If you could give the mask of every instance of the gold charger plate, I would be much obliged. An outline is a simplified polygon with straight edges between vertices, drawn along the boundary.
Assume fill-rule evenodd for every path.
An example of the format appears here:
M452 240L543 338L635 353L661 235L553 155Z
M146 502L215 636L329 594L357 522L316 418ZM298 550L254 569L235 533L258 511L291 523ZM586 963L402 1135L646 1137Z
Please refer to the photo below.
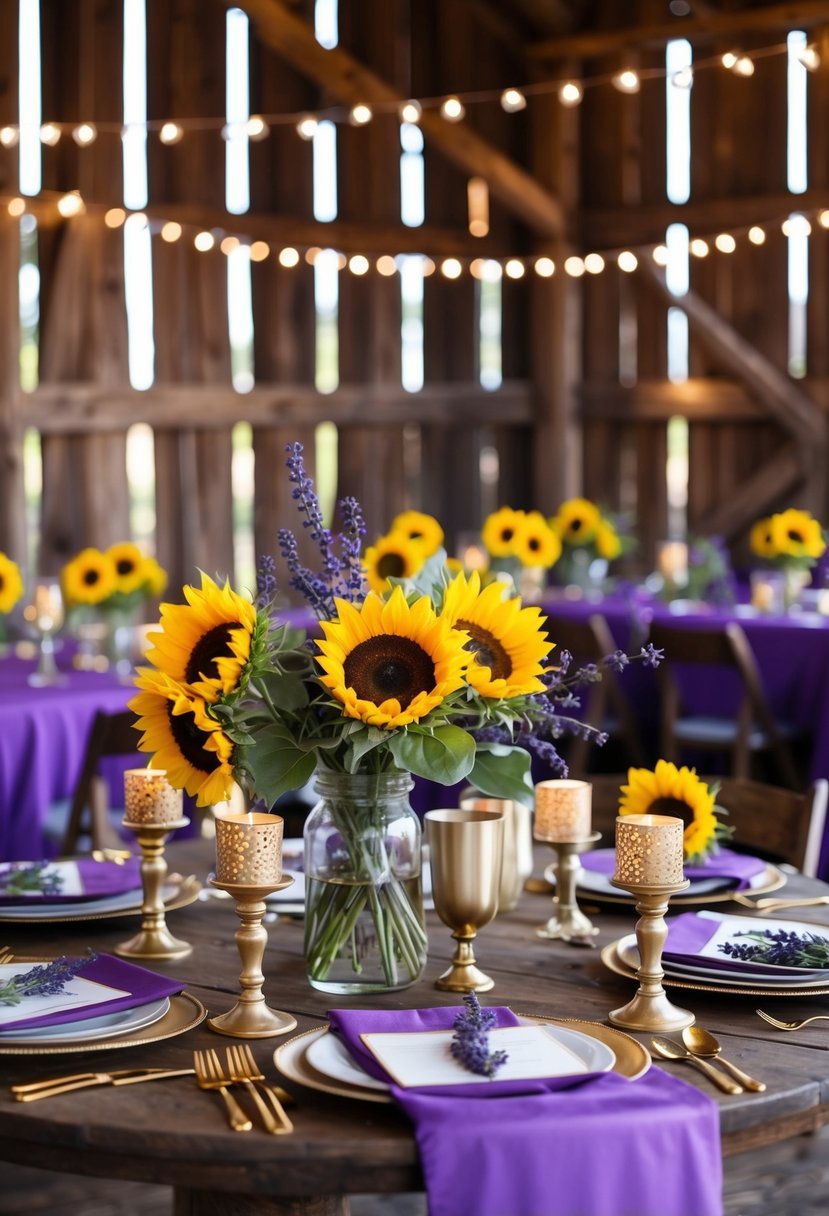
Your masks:
M770 986L756 987L736 985L725 986L707 982L703 977L688 980L675 978L671 976L663 976L662 983L665 988L670 987L724 995L743 995L757 997L811 997L829 994L829 983L821 986L806 987L786 986ZM601 950L601 961L611 972L632 980L636 980L636 972L619 958L617 949L622 939L618 939Z
M26 1045L0 1041L0 1055L23 1055L27 1056L78 1053L127 1048L168 1039L187 1032L200 1024L208 1014L205 1006L194 996L186 991L170 997L170 1009L162 1018L144 1027L115 1036L95 1041L87 1040L75 1043L67 1041Z
M363 1087L346 1080L338 1080L316 1070L306 1059L307 1048L318 1038L330 1031L327 1025L300 1033L279 1046L274 1053L274 1061L277 1068L288 1080L319 1091L369 1102L388 1104L393 1100L388 1093ZM579 1032L604 1044L614 1052L616 1058L612 1071L633 1080L645 1074L651 1066L651 1056L645 1047L624 1032L600 1023L574 1018L557 1018L538 1015L520 1014L532 1021L565 1027Z
M140 916L143 897L140 889L137 893L137 903L131 906L97 911L86 911L73 914L69 904L54 905L55 911L50 911L35 915L8 915L0 907L0 923L19 924L43 924L87 921ZM180 875L169 875L166 884L174 888L164 901L164 912L171 911L189 905L197 899L202 886L201 882L194 874L184 877Z
M671 896L671 906L683 905L697 906L720 902L730 902L736 892L734 886L726 889L705 893L688 892ZM579 885L577 879L577 897L585 903L591 902L633 906L634 902L633 895L620 891L597 891ZM768 863L762 881L749 889L744 889L741 893L752 896L765 894L778 890L786 884L787 879L785 873L772 863ZM555 888L555 863L545 867L543 876L546 882Z

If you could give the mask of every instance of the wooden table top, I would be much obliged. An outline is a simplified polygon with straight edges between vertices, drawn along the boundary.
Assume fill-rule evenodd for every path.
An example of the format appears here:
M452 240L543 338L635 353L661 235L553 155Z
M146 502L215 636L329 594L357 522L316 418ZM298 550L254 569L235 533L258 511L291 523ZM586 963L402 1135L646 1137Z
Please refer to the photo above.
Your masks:
M201 1092L189 1076L132 1087L87 1089L34 1103L16 1103L5 1086L0 1091L0 1159L83 1174L171 1184L190 1197L176 1212L246 1213L244 1196L274 1196L256 1211L300 1212L304 1196L403 1192L423 1189L416 1148L407 1118L393 1106L342 1098L294 1085L277 1076L272 1054L285 1038L250 1041L253 1052L269 1079L280 1081L295 1094L294 1135L238 1134L229 1129L219 1096ZM725 1055L768 1085L765 1094L722 1095L692 1067L678 1063L665 1066L719 1101L725 1156L814 1128L829 1120L829 1025L820 1022L796 1034L779 1033L754 1014L758 1005L783 1018L829 1011L824 997L766 998L671 990L671 997L721 1040ZM632 908L608 907L591 915L600 932L595 950L539 939L533 931L552 913L550 896L524 893L517 907L480 932L475 949L480 966L496 980L484 1003L509 1005L519 1012L602 1021L633 994L634 983L607 971L599 958L601 947L632 931L637 916ZM294 1013L300 1031L323 1025L329 1008L366 1005L393 1008L459 1004L458 996L438 991L433 983L452 957L450 931L429 912L429 957L422 981L401 992L368 998L331 996L311 990L304 975L302 921L283 918L270 925L264 964L266 998L272 1007ZM239 958L234 938L238 923L231 900L210 897L168 914L168 928L195 948L187 959L147 965L180 978L214 1015L232 1007L238 992ZM36 1057L2 1056L6 1084L88 1069L139 1066L190 1067L194 1048L223 1047L235 1041L212 1032L206 1023L182 1036L138 1048ZM0 924L0 940L21 955L108 951L134 933L133 918L44 925ZM170 846L169 868L206 877L212 861L212 844L198 840ZM829 890L824 884L790 875L784 894ZM829 908L810 908L790 915L829 925ZM549 862L550 852L538 853L536 875ZM212 1196L201 1208L192 1195ZM745 911L724 902L723 911ZM633 1035L647 1045L649 1035Z

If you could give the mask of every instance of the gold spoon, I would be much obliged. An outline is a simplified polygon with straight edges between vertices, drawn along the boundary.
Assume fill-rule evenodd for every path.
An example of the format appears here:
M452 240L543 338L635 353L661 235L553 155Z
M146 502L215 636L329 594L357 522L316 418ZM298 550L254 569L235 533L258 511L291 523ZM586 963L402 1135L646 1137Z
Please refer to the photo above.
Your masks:
M720 1072L706 1061L692 1054L681 1045L669 1039L660 1036L652 1039L651 1044L656 1054L664 1058L674 1060L683 1060L693 1064L699 1069L718 1087L725 1092L732 1094L738 1094L743 1092L742 1087L725 1074Z
M719 1064L728 1070L744 1089L755 1092L762 1092L766 1090L766 1084L754 1079L728 1060L721 1056L722 1047L716 1038L709 1032L697 1025L692 1025L682 1030L682 1039L684 1044L692 1054L697 1056L717 1059Z

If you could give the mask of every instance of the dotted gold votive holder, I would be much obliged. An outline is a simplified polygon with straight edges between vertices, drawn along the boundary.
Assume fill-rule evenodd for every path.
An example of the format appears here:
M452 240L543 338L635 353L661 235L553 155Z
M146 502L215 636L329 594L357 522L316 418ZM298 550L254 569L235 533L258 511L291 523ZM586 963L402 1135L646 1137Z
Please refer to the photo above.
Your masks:
M592 786L589 782L572 779L553 779L537 783L534 788L535 811L533 832L536 839L551 843L558 842L577 842L589 839L591 832L592 798Z
M689 887L683 868L683 820L674 817L655 815L631 815L616 818L616 870L610 884L632 893L639 916L635 929L640 965L636 973L639 988L630 1002L608 1014L610 1023L630 1029L651 1032L679 1030L694 1023L695 1014L672 1004L663 987L662 953L667 936L666 914L671 896Z
M147 824L169 826L180 822L183 818L183 791L170 785L165 770L147 768L127 769L124 774L124 819L130 826Z

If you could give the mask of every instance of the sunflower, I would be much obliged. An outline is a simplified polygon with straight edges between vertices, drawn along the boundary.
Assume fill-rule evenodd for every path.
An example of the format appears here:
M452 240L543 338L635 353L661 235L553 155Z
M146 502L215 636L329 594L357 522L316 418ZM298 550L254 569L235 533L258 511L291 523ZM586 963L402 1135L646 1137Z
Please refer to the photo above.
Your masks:
M251 640L258 620L254 604L232 590L227 582L222 588L207 575L201 574L201 589L186 585L183 589L187 605L162 603L160 615L161 632L149 633L148 640L152 645L145 656L151 663L176 681L189 685L194 692L209 702L215 702L221 694L228 694L237 688L251 653Z
M161 566L155 558L149 557L144 560L144 575L147 595L152 598L161 595L166 588L168 579L166 570Z
M594 540L601 518L601 513L595 504L585 498L571 498L560 505L557 513L551 521L551 526L565 544L579 546L586 545Z
M24 588L18 565L4 553L0 552L0 614L8 614L23 595Z
M807 511L791 509L772 516L770 527L777 555L787 557L817 559L822 555L826 547L820 523Z
M519 525L514 542L514 552L523 565L548 568L556 562L561 554L561 542L557 534L553 532L546 520L540 511L531 511L525 514Z
M620 536L613 524L602 516L596 529L595 544L598 557L611 561L618 557L622 550L622 544Z
M163 672L141 668L135 682L140 691L128 704L138 718L135 728L144 731L138 744L139 750L153 752L151 764L166 771L170 784L196 798L198 806L207 806L226 799L233 784L233 745L216 721L208 715L206 702Z
M775 557L777 552L772 526L772 517L768 516L758 520L753 526L750 533L750 549L758 556L768 559Z
M631 768L628 772L628 784L621 787L619 814L665 814L681 818L684 822L684 854L686 862L699 862L717 850L717 837L729 834L727 828L718 821L715 802L716 792L701 780L694 769L680 768L670 762L659 760L653 770Z
M419 543L422 547L424 558L432 556L442 546L444 539L444 531L437 519L426 513L411 510L399 514L393 519L390 531L394 533L404 533L409 540Z
M543 661L553 646L541 628L543 620L541 610L536 607L522 608L520 598L504 599L504 585L497 582L489 583L482 591L479 574L474 572L468 579L462 574L453 579L447 590L441 615L452 627L464 630L470 637L466 648L475 655L466 673L467 682L482 696L488 698L508 698L544 691L544 686L539 678L544 669Z
M515 552L515 539L525 515L523 511L513 509L509 507L503 507L488 516L483 525L482 532L482 539L486 548L493 557L504 557L513 556Z
M106 553L114 563L117 579L116 590L123 595L128 595L142 587L146 580L145 559L139 548L131 542L120 542L109 547Z
M114 563L109 555L93 547L88 547L83 550L64 566L61 576L64 597L69 605L97 605L108 599L117 589L117 575Z
M374 546L368 547L362 559L367 580L371 589L381 595L390 590L389 578L407 579L412 577L422 568L424 561L424 550L420 543L411 539L403 532L392 532L379 538Z
M326 639L317 643L320 653L317 660L324 673L319 679L343 705L345 716L361 720L373 726L391 729L421 720L464 684L464 672L470 658L464 649L467 636L453 629L448 621L436 615L429 596L422 596L409 606L401 587L395 587L388 601L371 592L359 608L337 598L337 618L320 623Z

